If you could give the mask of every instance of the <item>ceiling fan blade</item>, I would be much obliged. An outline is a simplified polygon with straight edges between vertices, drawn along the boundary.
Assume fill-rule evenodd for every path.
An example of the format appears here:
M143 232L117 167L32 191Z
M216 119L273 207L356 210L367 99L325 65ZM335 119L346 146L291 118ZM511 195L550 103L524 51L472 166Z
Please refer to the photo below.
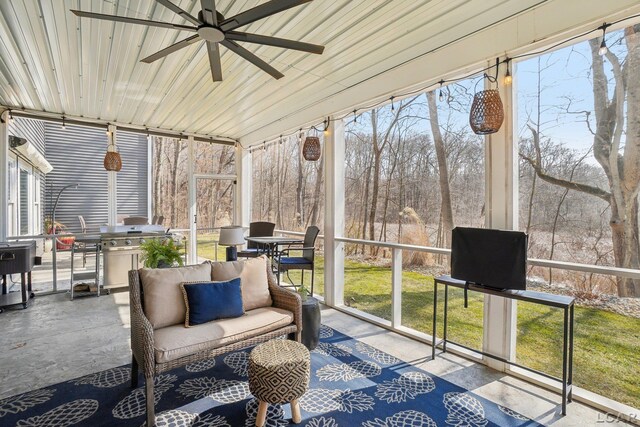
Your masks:
M159 27L163 28L176 29L195 32L198 28L194 27L157 21L146 20L134 18L112 15L103 14L88 12L77 10L70 10L77 16L119 22L136 24Z
M231 40L225 40L220 43L227 48L258 67L269 74L276 79L284 78L284 75L267 63L261 59L251 52Z
M203 17L206 23L212 25L216 26L218 25L216 9L215 0L201 0L202 11Z
M230 31L224 34L226 39L244 42L267 45L289 49L292 49L317 54L322 54L324 50L324 46L291 40L255 34L240 32Z
M221 62L220 57L220 53L218 43L206 41L206 42L209 59L212 76L214 82L218 82L223 80L222 75Z
M159 3L171 10L175 13L182 17L186 20L197 26L201 25L201 22L190 14L170 1L168 0L155 0Z
M221 30L226 32L251 23L291 8L308 2L313 0L272 0L224 20L220 25Z
M186 47L200 40L200 35L196 34L178 42L151 55L141 60L140 62L151 63L164 57L170 54Z

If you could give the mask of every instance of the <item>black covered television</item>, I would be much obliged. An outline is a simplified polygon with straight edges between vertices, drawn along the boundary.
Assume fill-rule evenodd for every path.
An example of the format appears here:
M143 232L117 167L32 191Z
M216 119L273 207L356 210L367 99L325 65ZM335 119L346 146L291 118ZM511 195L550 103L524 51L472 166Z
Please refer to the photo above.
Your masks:
M526 288L527 235L521 232L490 229L457 227L452 230L451 263L451 277L468 283L501 290L510 289L522 290Z

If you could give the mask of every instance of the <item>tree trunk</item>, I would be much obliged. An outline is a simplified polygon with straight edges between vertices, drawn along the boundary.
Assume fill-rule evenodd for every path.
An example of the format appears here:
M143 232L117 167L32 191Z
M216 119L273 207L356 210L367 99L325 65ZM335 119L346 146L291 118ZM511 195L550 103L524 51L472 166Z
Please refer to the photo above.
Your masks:
M529 204L527 214L527 221L525 231L528 236L531 230L532 222L532 218L533 202L535 195L536 186L537 180L537 175L534 169L532 176L532 182L531 191L529 197ZM531 241L528 242L531 244Z
M174 153L172 166L170 178L170 183L171 193L173 196L173 201L171 211L171 224L176 224L177 213L178 203L174 203L178 196L177 173L181 150L182 141L176 140L174 144Z
M369 211L369 240L375 240L375 225L379 187L381 155L381 150L378 143L377 124L377 111L373 110L370 115L371 117L373 148L373 166L372 171L373 179L371 193L371 203ZM372 247L373 252L374 247Z
M593 65L593 88L597 127L594 142L594 154L607 175L611 191L611 217L610 221L616 266L636 269L640 267L640 247L638 241L638 191L640 187L640 82L637 77L640 72L640 24L625 29L625 39L628 51L627 57L623 68L613 53L609 52L606 57L611 63L615 80L615 89L610 102L608 94L608 82L604 69L604 60L598 53L599 44L597 40L590 40ZM640 280L618 278L618 296L635 297L640 296ZM622 133L627 136L622 155L620 155ZM625 121L625 96L627 101L626 130L623 129Z
M275 150L276 158L275 179L277 188L276 189L276 199L278 202L275 207L276 211L276 220L277 228L285 229L282 219L282 214L281 210L282 202L282 189L281 182L282 174L280 162L280 153L281 151L278 146L274 146L273 148L274 152Z
M438 166L439 180L439 184L441 196L441 206L442 228L445 247L450 247L451 233L454 224L449 183L447 160L444 141L441 133L435 96L435 92L431 91L426 94L428 103L429 113L429 120L434 142Z
M161 186L162 172L162 150L163 148L162 139L158 137L152 137L154 153L153 174L153 192L152 196L153 204L153 209L152 211L154 215L163 215L162 205L161 200L162 194L160 190Z
M298 162L297 175L296 200L296 224L298 229L302 229L305 222L304 212L303 193L303 187L304 183L303 178L303 166L301 150L297 150L297 158Z
M366 236L368 220L368 213L366 207L368 203L369 197L370 187L370 183L372 167L371 163L372 161L372 156L370 156L368 160L366 168L365 181L365 185L363 201L363 219L362 232L361 239L366 240ZM366 246L362 245L361 250L362 255L364 255Z

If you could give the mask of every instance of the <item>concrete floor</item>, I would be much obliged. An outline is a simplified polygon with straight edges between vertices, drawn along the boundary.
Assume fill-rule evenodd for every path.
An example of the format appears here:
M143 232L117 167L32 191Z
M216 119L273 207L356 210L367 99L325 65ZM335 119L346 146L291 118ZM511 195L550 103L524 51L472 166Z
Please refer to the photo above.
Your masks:
M0 315L0 399L102 370L130 363L130 332L128 292L105 296L80 298L72 301L64 294L37 297L27 310L7 310ZM605 418L605 414L577 402L569 404L567 417L560 416L560 396L449 353L441 355L434 361L428 360L432 347L370 324L340 312L324 307L322 313L323 323L382 350L431 373L517 411L546 425L561 426L593 426L605 424L628 425Z

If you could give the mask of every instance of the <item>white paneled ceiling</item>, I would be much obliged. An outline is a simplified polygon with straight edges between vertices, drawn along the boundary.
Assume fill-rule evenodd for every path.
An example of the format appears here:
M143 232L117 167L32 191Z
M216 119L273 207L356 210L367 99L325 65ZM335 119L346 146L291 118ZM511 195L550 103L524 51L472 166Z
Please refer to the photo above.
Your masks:
M154 0L0 0L0 104L12 108L22 108L154 128L240 139L294 112L311 106L396 66L545 2L545 0L317 0L243 27L243 31L325 45L324 55L317 55L271 47L240 43L286 75L276 80L221 46L223 82L212 82L204 43L197 43L152 64L140 63L140 59L192 34L183 31L75 17L69 10L73 9L183 24L188 22ZM265 0L216 0L217 8L227 17L260 4ZM175 4L196 16L201 7L199 0L174 0Z

